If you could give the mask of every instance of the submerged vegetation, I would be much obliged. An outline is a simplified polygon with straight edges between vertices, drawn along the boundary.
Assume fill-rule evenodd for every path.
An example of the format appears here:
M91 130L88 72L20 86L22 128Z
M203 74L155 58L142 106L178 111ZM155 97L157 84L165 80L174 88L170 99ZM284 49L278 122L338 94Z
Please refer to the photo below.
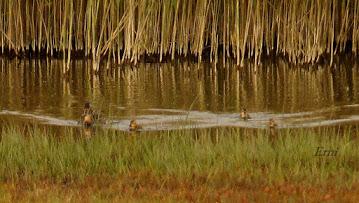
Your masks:
M330 55L331 63L335 54L350 50L356 54L359 50L359 2L354 0L337 0L315 1L292 0L288 1L272 0L259 1L243 0L230 1L226 0L181 0L158 1L146 0L105 0L101 1L87 0L72 1L68 0L35 0L27 1L0 1L0 10L2 14L0 21L0 44L2 52L9 51L18 54L30 52L40 52L49 55L60 52L66 60L68 70L71 53L79 51L92 58L94 63L93 68L98 70L100 57L107 56L119 63L129 60L136 63L141 56L156 54L161 61L164 56L169 56L173 59L176 55L195 55L201 60L203 53L208 51L210 60L217 61L221 51L224 57L235 57L238 65L243 65L245 57L254 58L257 64L261 56L272 53L284 55L293 63L315 63L324 55Z

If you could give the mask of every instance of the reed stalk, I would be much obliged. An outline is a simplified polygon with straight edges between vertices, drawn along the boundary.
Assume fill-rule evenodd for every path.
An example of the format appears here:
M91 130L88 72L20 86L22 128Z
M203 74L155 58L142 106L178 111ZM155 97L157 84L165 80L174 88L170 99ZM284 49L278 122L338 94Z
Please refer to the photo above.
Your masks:
M69 0L50 1L46 0L33 0L24 2L20 0L0 1L0 45L3 54L5 50L14 51L18 56L21 52L32 51L42 51L51 56L56 52L61 52L68 68L73 51L83 51L86 56L91 56L94 61L94 69L98 71L100 58L108 54L118 63L130 60L135 63L144 55L158 54L160 62L166 56L170 56L173 60L177 54L185 56L189 54L196 55L201 62L204 51L208 48L211 61L217 62L219 54L223 54L224 59L234 57L237 64L243 66L245 58L253 58L258 65L261 57L272 52L286 56L290 62L297 64L314 63L322 56L330 56L331 64L335 55L346 52L351 44L351 52L358 54L359 45L359 2L351 0L328 0L315 2L296 0L285 1L273 0L258 1L240 0L231 1L225 0L198 0L194 1L186 0L153 1L149 0L107 0L102 2L94 0L81 0L73 2Z

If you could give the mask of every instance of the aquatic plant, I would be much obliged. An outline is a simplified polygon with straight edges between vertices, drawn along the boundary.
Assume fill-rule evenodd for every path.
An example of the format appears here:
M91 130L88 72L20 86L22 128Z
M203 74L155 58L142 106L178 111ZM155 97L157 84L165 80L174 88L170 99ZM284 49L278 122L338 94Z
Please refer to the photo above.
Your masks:
M161 61L164 56L169 56L173 59L177 54L186 56L190 54L198 56L198 61L202 60L203 51L209 50L210 60L217 61L221 51L224 59L228 57L235 57L238 65L244 65L244 58L253 58L258 64L262 55L273 53L286 56L291 63L316 63L323 55L330 55L330 63L333 63L333 55L344 52L350 48L353 53L357 54L359 47L359 1L343 0L308 1L296 0L285 1L273 0L260 1L242 0L231 1L225 0L198 0L194 1L188 0L155 1L145 0L106 0L102 1L88 0L80 0L76 1L64 0L55 1L49 0L36 0L28 1L14 0L0 2L0 10L2 14L0 21L0 44L2 53L9 51L18 55L27 51L38 52L43 52L49 55L60 52L66 60L64 71L68 70L71 54L75 51L81 51L93 59L93 68L98 71L100 58L107 55L117 62L130 61L136 63L142 55L158 54Z

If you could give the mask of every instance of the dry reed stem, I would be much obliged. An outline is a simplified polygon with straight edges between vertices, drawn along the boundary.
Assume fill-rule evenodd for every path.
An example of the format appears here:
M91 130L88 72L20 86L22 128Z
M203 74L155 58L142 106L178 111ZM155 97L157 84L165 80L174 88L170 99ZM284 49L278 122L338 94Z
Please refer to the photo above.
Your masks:
M198 61L202 60L203 51L208 48L211 61L218 62L219 52L223 53L223 58L232 57L236 58L237 65L244 65L245 58L254 58L256 64L260 64L260 57L271 52L284 55L293 63L315 63L322 55L329 55L332 64L334 55L345 52L350 44L352 53L358 54L359 45L359 1L347 0L340 1L336 0L311 1L293 0L288 1L270 0L260 1L238 0L233 1L225 0L171 0L167 1L135 0L107 0L103 1L89 0L70 1L66 0L53 1L45 0L26 0L0 1L0 40L1 52L13 51L17 54L24 51L44 51L51 56L56 51L61 51L64 57L67 69L73 50L84 51L86 56L92 56L95 62L94 69L98 71L98 63L102 56L109 54L118 63L128 60L136 63L142 55L151 54L158 54L161 61L165 55L169 55L173 60L176 54L187 56L189 53L198 56Z

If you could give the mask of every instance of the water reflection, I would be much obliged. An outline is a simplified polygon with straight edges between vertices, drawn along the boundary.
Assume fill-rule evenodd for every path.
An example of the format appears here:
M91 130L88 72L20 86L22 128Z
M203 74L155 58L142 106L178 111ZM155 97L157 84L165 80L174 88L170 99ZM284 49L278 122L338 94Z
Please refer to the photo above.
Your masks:
M268 62L261 66L255 67L250 63L244 68L238 69L235 64L229 61L225 64L216 66L206 63L199 64L186 61L177 61L170 63L141 63L136 66L127 65L105 70L98 75L91 74L91 61L82 60L72 61L72 72L65 78L61 75L62 61L58 60L14 60L0 59L0 108L2 117L9 114L18 114L19 118L42 120L52 125L75 125L80 115L84 101L91 101L95 109L99 109L106 118L121 128L122 124L128 126L128 121L135 117L144 124L148 123L149 129L165 126L164 128L171 128L175 124L165 124L169 119L177 123L190 122L206 127L216 119L218 126L225 125L244 127L255 124L251 122L241 123L236 120L241 108L245 107L257 119L254 127L261 127L263 122L270 117L278 118L283 125L288 127L299 124L318 125L316 122L345 119L351 121L356 121L356 117L359 113L359 86L358 82L359 76L358 64L346 58L332 68L319 66L311 67L292 67L283 61ZM300 114L299 118L295 117L296 113Z

